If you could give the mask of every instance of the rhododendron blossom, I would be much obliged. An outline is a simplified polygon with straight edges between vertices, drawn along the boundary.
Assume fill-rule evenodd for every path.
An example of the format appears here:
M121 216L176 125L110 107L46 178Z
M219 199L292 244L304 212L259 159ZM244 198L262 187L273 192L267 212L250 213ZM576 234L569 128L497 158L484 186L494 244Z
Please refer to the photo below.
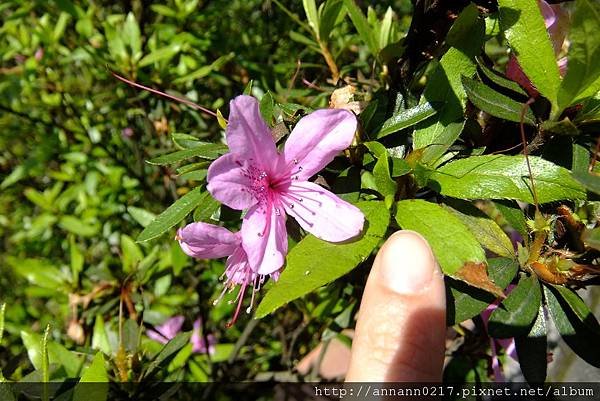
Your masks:
M242 244L253 272L262 275L276 273L283 266L287 248L286 214L295 218L302 228L323 240L334 242L344 241L356 236L361 232L364 222L364 216L358 208L342 200L332 193L308 179L329 164L335 156L350 145L354 137L357 124L356 117L349 111L337 109L324 109L315 111L301 119L290 134L281 153L277 149L275 142L268 127L260 115L258 101L251 96L239 96L230 102L230 112L226 138L230 151L212 163L207 173L208 189L215 199L234 209L248 209L241 228Z
M183 316L178 315L168 319L165 323L155 327L155 331L150 329L146 331L146 334L149 338L162 344L166 344L176 336L180 332L185 320ZM196 353L206 353L213 354L215 351L216 338L212 334L208 334L205 339L201 334L202 323L201 319L196 319L193 325L192 335L190 339L192 346L192 351Z
M237 307L232 322L236 320L241 308L246 287L252 284L252 297L248 312L251 308L254 300L255 293L264 281L265 275L256 273L249 265L246 253L242 247L240 233L233 233L225 228L201 222L194 222L179 230L176 237L182 249L188 255L200 259L214 259L227 257L225 275L226 279L223 291L215 303L219 302L227 291L232 291L237 284L241 286L236 299ZM273 272L270 277L278 279L278 272Z

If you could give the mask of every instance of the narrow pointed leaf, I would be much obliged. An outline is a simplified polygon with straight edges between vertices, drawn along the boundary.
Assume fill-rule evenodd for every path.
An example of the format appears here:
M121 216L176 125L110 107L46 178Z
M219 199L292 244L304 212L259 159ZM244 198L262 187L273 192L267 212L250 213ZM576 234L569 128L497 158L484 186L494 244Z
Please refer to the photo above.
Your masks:
M376 135L378 139L412 126L434 115L436 111L429 102L425 102L409 109L402 109L384 122L380 130Z
M207 192L202 192L202 188L197 187L180 198L162 213L143 230L137 238L137 242L142 242L151 240L163 234L181 221L201 202L203 198L211 195Z
M530 108L492 89L483 83L463 76L462 81L464 88L469 99L477 108L493 116L510 121L516 122L520 122L522 110L525 110L523 121L526 124L535 125L535 118Z
M546 321L544 308L541 304L537 317L528 334L523 336L519 336L515 338L515 345L520 367L523 374L528 383L536 383L540 384L545 382L547 373L548 362L547 333Z

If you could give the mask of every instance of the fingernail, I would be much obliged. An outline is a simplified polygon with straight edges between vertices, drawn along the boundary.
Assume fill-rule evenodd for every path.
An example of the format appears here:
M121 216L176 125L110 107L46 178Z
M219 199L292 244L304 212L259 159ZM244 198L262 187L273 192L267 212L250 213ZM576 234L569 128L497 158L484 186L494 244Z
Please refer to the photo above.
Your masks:
M419 234L412 231L404 230L397 232L390 237L382 248L381 263L380 270L383 283L386 287L399 294L410 295L418 294L430 286L434 273L437 267L434 255L427 241Z

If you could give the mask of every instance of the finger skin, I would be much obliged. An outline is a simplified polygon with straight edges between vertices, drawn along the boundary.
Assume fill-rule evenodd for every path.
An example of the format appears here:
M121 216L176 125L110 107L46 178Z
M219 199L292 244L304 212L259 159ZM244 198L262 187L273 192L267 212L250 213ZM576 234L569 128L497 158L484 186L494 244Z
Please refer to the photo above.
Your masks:
M352 356L346 381L378 382L387 381L436 382L441 381L446 330L445 319L446 310L444 280L429 245L419 234L409 231L399 231L388 239L377 255L368 279L359 312L355 335L352 347Z

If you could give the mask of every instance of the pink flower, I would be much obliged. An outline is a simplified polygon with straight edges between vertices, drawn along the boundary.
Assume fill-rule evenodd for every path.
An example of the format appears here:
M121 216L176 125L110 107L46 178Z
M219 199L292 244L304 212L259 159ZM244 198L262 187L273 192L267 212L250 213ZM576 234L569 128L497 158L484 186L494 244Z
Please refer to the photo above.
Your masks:
M353 139L357 124L355 116L349 111L337 109L325 109L316 111L300 120L288 138L282 152L278 152L275 142L268 127L261 117L257 100L249 96L239 96L231 101L226 137L230 152L213 162L208 171L208 189L215 199L232 208L240 210L248 209L241 228L242 246L251 269L246 273L263 275L276 273L282 268L287 251L286 214L291 215L307 231L321 239L333 242L345 241L361 233L365 218L361 211L308 179L329 164L335 156L350 145Z
M516 352L516 348L514 338L496 339L490 337L490 343L492 354L492 368L494 375L495 382L505 382L505 377L498 356L500 348L504 348L506 354L514 360L518 362L518 357ZM494 310L498 308L500 301L498 298L484 310L481 315L484 325L487 331L489 319ZM515 285L509 285L506 290L506 296L515 288Z
M196 353L201 353L205 354L207 353L211 355L215 353L216 339L213 334L209 334L204 337L202 335L202 319L198 319L194 322L193 329L191 339L192 347L192 351Z
M560 53L568 29L569 21L568 13L562 8L560 4L550 5L545 0L539 0L538 3L544 18L546 28L550 36L556 56ZM532 83L522 70L515 56L512 54L506 68L506 76L512 80L518 83L533 97L537 97L539 93ZM567 58L563 57L557 61L561 76L565 75L567 67Z
M164 323L156 327L155 330L147 330L146 334L149 338L162 344L166 344L176 336L180 332L184 322L184 316L176 316L169 319ZM190 341L192 345L192 351L196 353L206 353L213 354L215 351L216 339L213 334L208 334L205 338L201 334L202 323L201 319L198 319L194 322L192 335Z
M155 330L147 330L146 333L148 337L160 343L165 344L169 341L173 339L181 330L184 320L184 316L176 316L169 319L161 325L155 327Z
M235 322L240 311L246 287L252 283L252 296L248 312L250 311L254 300L254 295L264 281L265 275L256 273L249 265L247 256L242 246L242 241L240 233L233 233L225 228L201 222L196 222L188 225L178 231L176 237L182 249L188 255L200 259L214 259L227 257L225 274L226 279L223 291L215 303L219 301L227 291L231 291L237 285L241 286L236 299L237 307L230 325ZM276 281L278 277L278 271L270 274Z

